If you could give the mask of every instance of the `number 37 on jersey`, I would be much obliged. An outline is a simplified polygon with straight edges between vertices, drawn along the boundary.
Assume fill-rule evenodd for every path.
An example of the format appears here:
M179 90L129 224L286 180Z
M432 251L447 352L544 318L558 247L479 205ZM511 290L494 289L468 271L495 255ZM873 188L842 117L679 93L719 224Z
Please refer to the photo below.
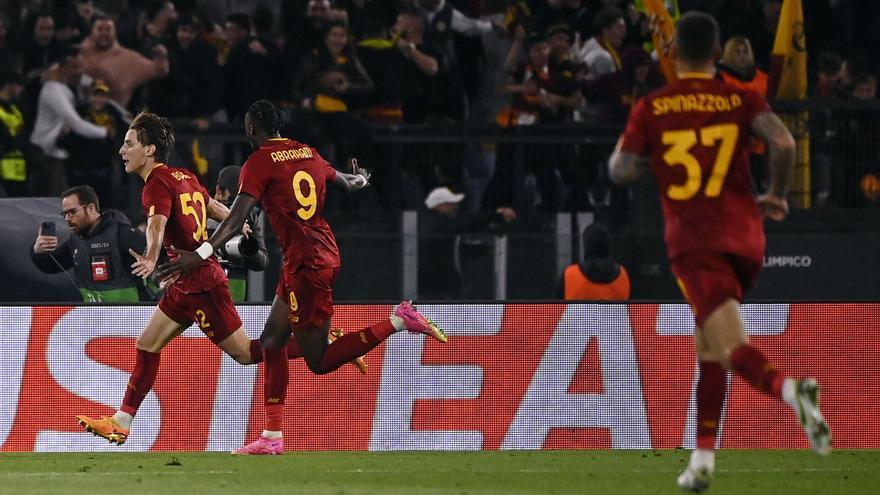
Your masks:
M716 197L720 195L732 161L739 135L739 129L736 124L726 123L691 129L667 130L661 133L661 142L666 148L662 156L663 162L670 167L684 167L686 177L684 182L670 185L665 192L670 199L681 201L688 200L701 193L710 198ZM700 146L709 152L700 152L699 157L713 157L711 167L708 171L708 177L704 177L704 173L699 160L695 154Z

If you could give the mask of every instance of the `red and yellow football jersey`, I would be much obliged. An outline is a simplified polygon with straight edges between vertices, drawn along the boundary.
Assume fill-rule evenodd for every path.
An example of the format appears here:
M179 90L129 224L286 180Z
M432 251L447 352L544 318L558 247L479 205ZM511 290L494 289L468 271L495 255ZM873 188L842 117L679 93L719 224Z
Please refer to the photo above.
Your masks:
M665 238L670 258L686 252L709 250L734 254L756 259L763 258L765 243L762 217L754 198L748 157L752 122L757 115L770 110L766 100L756 93L732 87L722 81L696 74L687 74L679 80L646 96L634 106L623 137L622 150L650 157L650 166L655 176L661 197L665 221Z
M323 215L327 181L335 179L336 171L313 147L285 138L275 138L267 141L248 158L241 171L239 192L252 196L261 203L275 232L284 257L284 271L292 272L302 266L312 269L319 269L339 267L340 263L338 248L333 234Z
M192 251L208 239L207 228L207 205L210 200L210 195L204 186L198 181L193 173L187 170L160 165L153 169L146 179L142 197L142 205L148 218L156 214L167 217L163 241L163 246L168 252L170 260L177 256L169 247ZM206 291L220 284L226 283L226 276L216 257L212 256L192 272L173 283L186 294Z

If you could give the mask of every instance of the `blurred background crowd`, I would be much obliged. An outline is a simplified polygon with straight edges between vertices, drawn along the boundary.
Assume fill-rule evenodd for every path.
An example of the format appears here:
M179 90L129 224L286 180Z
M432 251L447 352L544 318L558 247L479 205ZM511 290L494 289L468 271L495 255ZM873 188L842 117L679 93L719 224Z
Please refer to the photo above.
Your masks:
M373 188L365 198L328 198L328 217L338 222L370 222L371 227L398 229L400 210L431 212L456 221L427 223L445 236L493 226L541 231L557 212L589 212L614 233L638 220L639 211L657 209L635 191L613 188L606 179L606 158L636 99L665 83L651 41L651 27L642 0L138 0L23 0L0 2L0 197L57 197L71 185L91 184L105 208L122 209L135 225L142 222L139 180L124 175L117 152L131 116L143 108L171 118L179 133L173 165L194 170L211 189L222 167L241 164L250 151L241 134L243 116L250 102L267 97L286 110L286 135L315 146L338 168L352 157L374 172ZM876 88L880 54L880 3L855 0L804 0L803 36L810 66L807 127L793 131L806 140L811 161L808 200L795 203L803 207L876 207L880 190L880 149L877 145ZM718 77L768 95L768 70L783 1L779 0L666 0L672 18L692 9L705 10L717 18L724 34ZM757 142L752 152L756 191L762 189L763 147ZM437 194L449 200L436 209Z

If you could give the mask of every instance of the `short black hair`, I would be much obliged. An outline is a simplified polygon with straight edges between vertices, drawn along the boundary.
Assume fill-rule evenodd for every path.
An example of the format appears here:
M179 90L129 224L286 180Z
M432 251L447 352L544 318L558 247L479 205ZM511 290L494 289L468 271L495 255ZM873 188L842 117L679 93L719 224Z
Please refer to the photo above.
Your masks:
M97 13L92 17L90 25L90 29L93 29L96 23L102 21L110 21L114 23L114 28L116 25L116 20L112 17L106 14L102 13Z
M280 134L281 120L281 115L279 109L270 101L263 99L255 102L249 106L247 113L250 117L250 120L256 128L262 131L268 136L274 136Z
M147 19L151 21L155 19L158 15L165 7L166 3L169 3L169 0L149 0L144 7L144 13Z
M165 163L169 159L175 144L175 139L173 127L168 119L149 112L141 111L133 120L128 128L137 132L138 142L144 146L150 145L154 145L156 148L153 158L156 163Z
M621 19L625 18L624 12L616 7L611 6L604 8L597 13L593 21L593 26L597 34L600 34L603 29L607 29L611 27Z
M2 69L0 72L0 88L1 88L9 84L13 84L24 85L24 76L17 71L10 69Z
M398 15L402 15L413 18L418 22L418 28L423 31L427 29L428 22L426 17L422 10L414 5L410 5L407 7L403 7L399 10Z
M240 166L231 165L220 170L217 180L217 185L229 192L234 196L237 194L238 190L241 168Z
M251 19L249 15L245 13L239 12L228 15L225 21L234 24L238 26L243 30L249 32L251 31Z
M525 44L526 49L530 49L533 45L544 42L547 42L547 37L544 33L538 32L532 32L526 37Z
M77 196L80 205L94 204L96 211L100 212L100 206L99 199L94 189L88 185L79 185L70 188L64 191L61 196L62 199L69 196Z
M563 33L567 35L571 40L572 36L572 27L565 23L560 23L552 25L547 28L546 33L547 38L551 37L558 33Z
M187 12L181 15L180 15L177 21L177 27L186 26L191 27L196 30L200 29L202 25L201 18L196 14L191 12Z
M598 258L609 258L611 254L612 237L608 229L603 225L599 223L592 223L582 232L582 244L585 259Z
M818 72L824 74L836 74L840 72L843 60L841 56L835 52L828 51L820 53L816 63Z
M686 63L697 64L711 62L719 45L720 31L718 24L712 16L703 12L692 11L683 15L677 24L675 36L678 58Z
M67 61L71 59L77 59L80 53L79 46L66 43L58 46L56 51L54 55L55 59L62 65L67 65Z

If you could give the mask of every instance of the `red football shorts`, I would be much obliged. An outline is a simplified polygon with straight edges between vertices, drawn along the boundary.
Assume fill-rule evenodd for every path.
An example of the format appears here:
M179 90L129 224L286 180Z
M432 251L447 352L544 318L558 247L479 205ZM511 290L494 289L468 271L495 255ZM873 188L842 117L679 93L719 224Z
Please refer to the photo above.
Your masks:
M312 326L321 326L332 317L333 312L332 299L332 284L338 274L339 268L329 268L316 270L302 267L293 273L282 273L275 293L280 299L289 303L289 322L292 329L297 329Z
M671 260L671 269L676 278L684 296L691 306L695 316L696 324L701 327L710 314L727 300L732 298L741 301L746 291L750 289L762 266L762 261L730 254L717 252L693 252L680 255Z
M159 301L159 309L170 318L181 325L188 326L194 321L212 342L219 344L237 330L242 327L242 323L236 310L227 284L219 284L208 291L188 294L171 285Z

